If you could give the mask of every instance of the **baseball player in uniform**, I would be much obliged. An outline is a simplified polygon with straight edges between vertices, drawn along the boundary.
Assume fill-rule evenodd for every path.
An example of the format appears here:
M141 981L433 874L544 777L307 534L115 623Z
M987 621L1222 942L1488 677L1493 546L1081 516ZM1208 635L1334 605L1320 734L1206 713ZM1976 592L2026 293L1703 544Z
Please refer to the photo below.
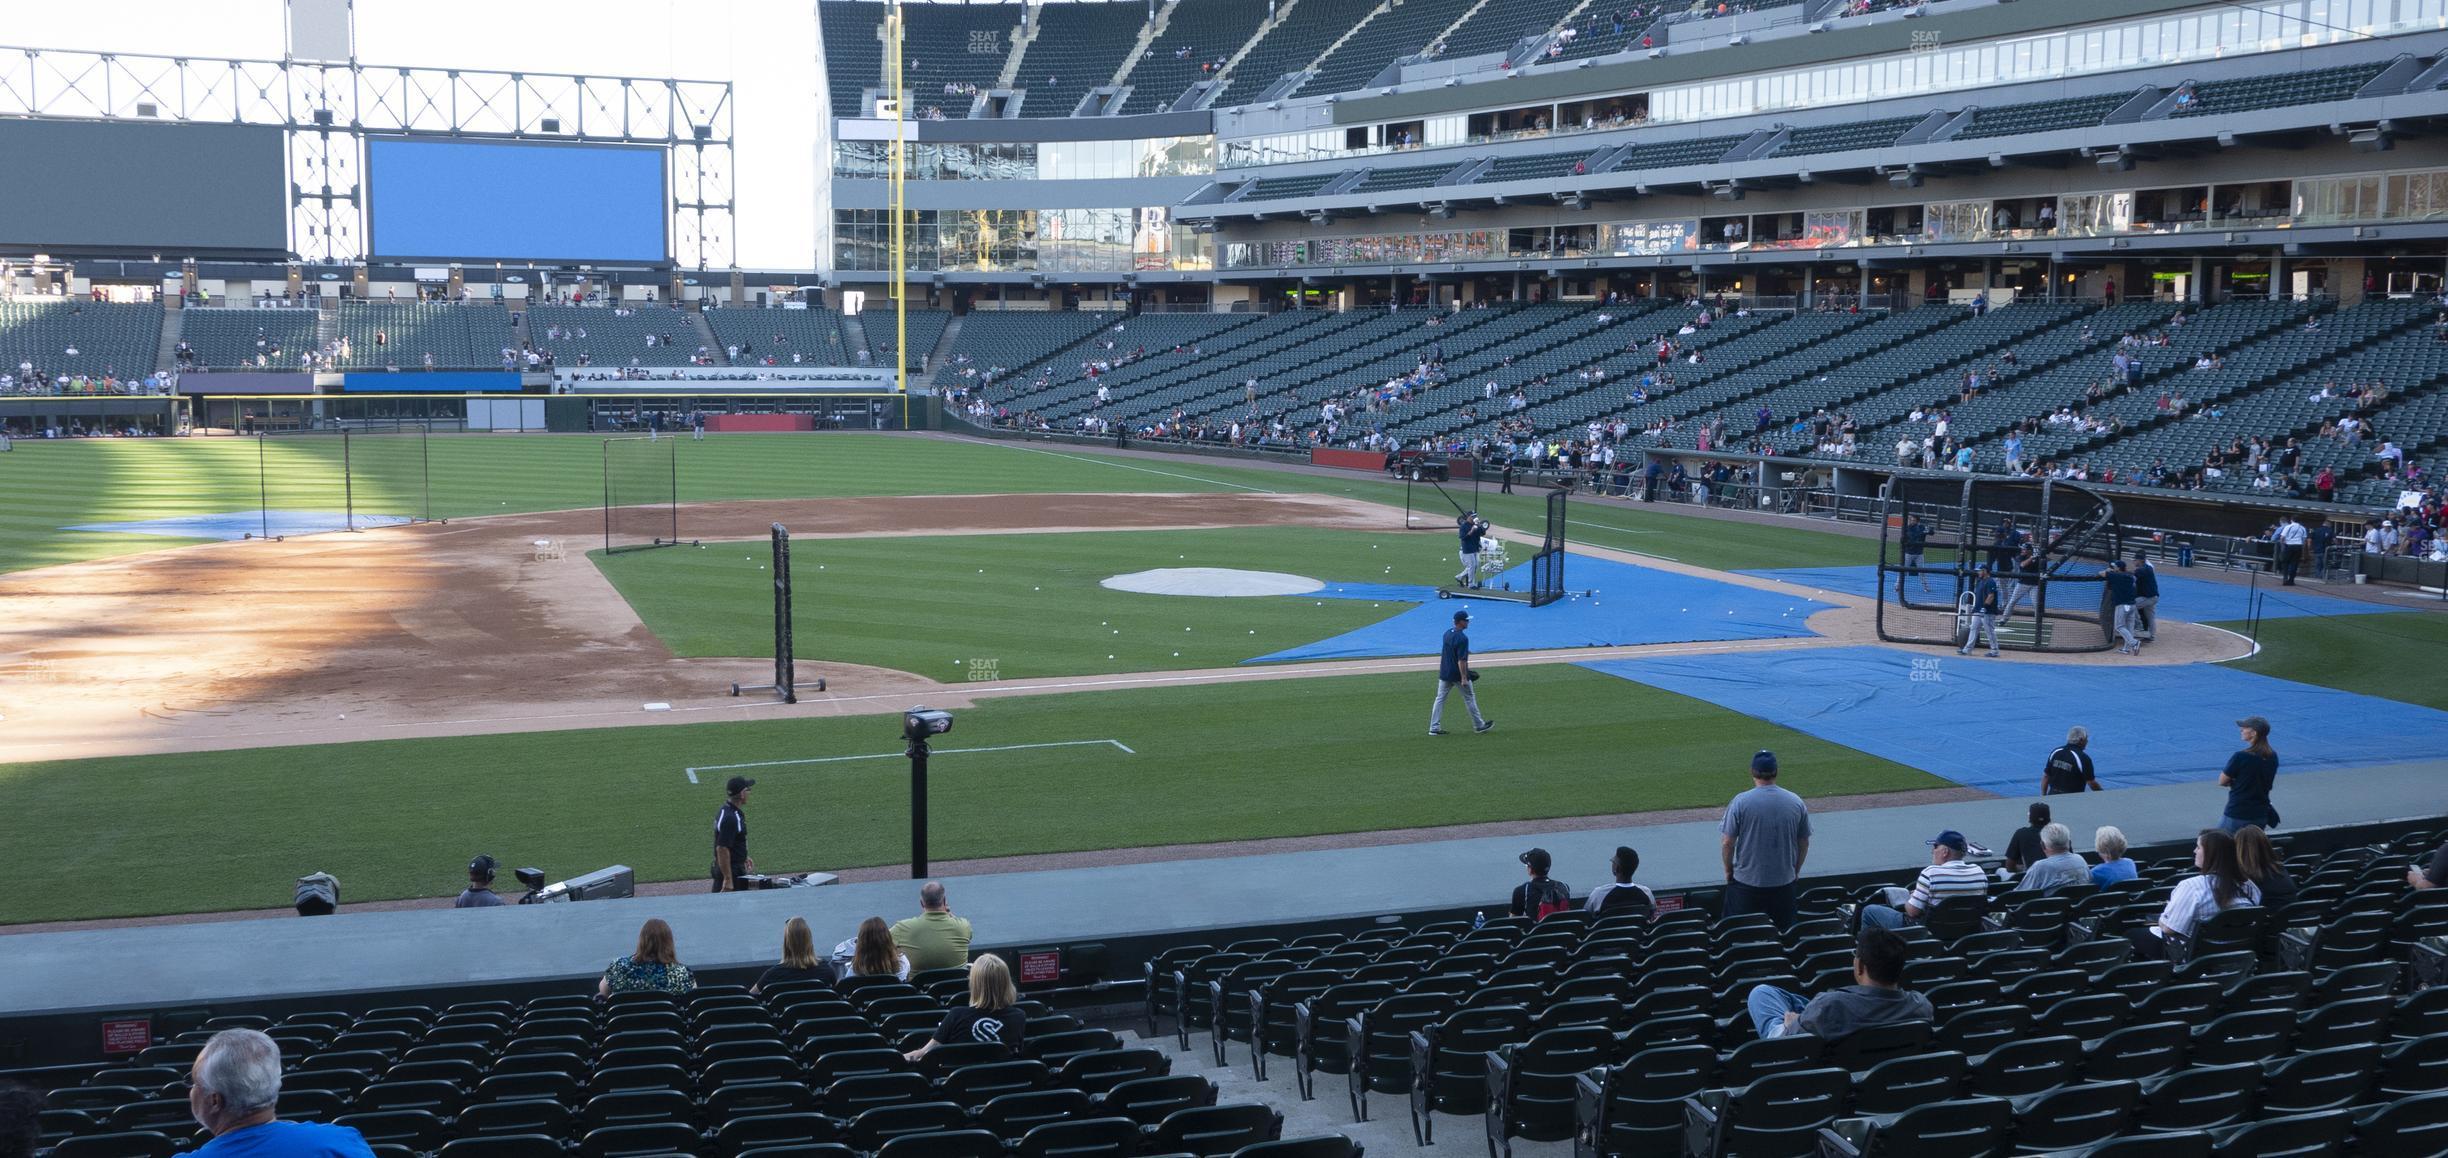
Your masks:
M1989 657L1998 657L1997 623L2002 604L2000 588L1989 567L1984 565L1976 568L1972 592L1973 602L1966 638L1959 649L1959 654L1968 655L1985 630L1987 637Z
M2136 584L2135 615L2137 636L2144 644L2155 639L2157 620L2156 609L2160 595L2157 573L2145 554L2136 552L2132 572Z
M1489 529L1489 524L1472 510L1458 517L1459 548L1462 572L1456 576L1457 583L1462 587L1475 588L1480 585L1477 573L1478 561L1483 539Z
M1469 641L1466 633L1470 617L1468 610L1457 610L1453 617L1453 625L1443 636L1440 655L1439 684L1432 709L1429 734L1433 736L1446 734L1441 727L1442 710L1448 696L1456 686L1460 687L1463 700L1473 719L1475 732L1483 733L1493 728L1493 721L1483 717L1476 703L1472 680L1475 673L1469 669Z
M1903 565L1909 571L1917 571L1923 566L1929 535L1928 527L1915 515L1908 514L1901 532ZM1929 592L1931 588L1926 573L1918 576L1922 592ZM1903 578L1899 575L1899 592Z

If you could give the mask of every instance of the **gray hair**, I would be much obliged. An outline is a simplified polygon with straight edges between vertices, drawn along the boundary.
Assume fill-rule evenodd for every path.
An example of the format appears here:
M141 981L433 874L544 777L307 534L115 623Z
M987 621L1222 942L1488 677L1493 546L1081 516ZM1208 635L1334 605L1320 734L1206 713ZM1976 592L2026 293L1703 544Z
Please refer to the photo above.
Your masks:
M196 1084L206 1092L221 1095L230 1114L245 1115L274 1107L278 1099L282 1070L279 1045L264 1033L251 1029L230 1029L215 1034L203 1047L195 1068Z
M2112 826L2102 826L2095 832L2095 848L2103 858L2112 860L2122 858L2128 850L2128 840L2118 827Z
M2087 728L2080 725L2069 727L2066 743L2070 745L2079 745L2087 741L2089 734Z
M2039 835L2044 848L2053 854L2069 852L2071 848L2071 834L2067 826L2061 823L2052 823L2043 827Z
M948 907L945 888L940 882L929 881L922 886L920 896L922 907L936 909Z

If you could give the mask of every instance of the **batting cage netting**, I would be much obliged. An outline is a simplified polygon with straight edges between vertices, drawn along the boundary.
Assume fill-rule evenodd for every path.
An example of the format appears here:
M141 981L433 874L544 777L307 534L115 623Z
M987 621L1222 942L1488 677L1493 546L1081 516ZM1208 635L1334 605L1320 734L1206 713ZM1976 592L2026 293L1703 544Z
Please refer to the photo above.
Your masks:
M609 552L675 545L680 541L677 520L677 452L679 439L646 437L607 438L603 443L603 486L604 549Z
M1541 549L1531 563L1531 607L1541 607L1564 597L1564 566L1566 558L1566 535L1568 490L1558 489L1550 492L1547 498L1546 524Z
M1877 633L1883 641L1962 646L1970 629L1976 567L1987 565L2000 585L2003 612L1997 623L1997 642L2001 649L2044 652L2100 651L2116 645L2113 612L2102 573L2119 554L2123 536L2110 500L2081 486L2057 480L1981 479L1896 479L1882 493L1882 525L1878 566Z
M427 428L421 424L389 424L376 429L333 428L257 433L258 501L256 536L269 539L334 531L353 531L427 521L432 518Z

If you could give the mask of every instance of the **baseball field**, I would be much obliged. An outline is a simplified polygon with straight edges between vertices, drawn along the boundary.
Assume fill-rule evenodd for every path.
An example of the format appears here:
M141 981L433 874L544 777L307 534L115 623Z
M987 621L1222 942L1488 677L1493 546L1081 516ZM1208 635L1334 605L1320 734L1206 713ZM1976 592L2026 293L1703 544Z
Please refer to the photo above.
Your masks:
M761 780L752 811L757 863L769 872L890 865L907 856L907 785L892 713L921 702L959 714L934 763L933 851L939 860L1136 849L1711 807L1739 788L1752 751L1776 749L1795 791L1824 800L1957 788L1932 774L1707 701L1595 672L1579 659L1814 646L1858 628L1844 599L1734 575L1753 569L1856 566L1872 558L1865 540L1799 525L1731 521L1608 501L1576 502L1570 537L1593 561L1793 605L1748 635L1705 626L1638 633L1631 589L1519 615L1599 615L1612 635L1541 635L1492 608L1479 691L1495 731L1425 734L1436 638L1416 593L1453 575L1452 531L1404 530L1400 487L1369 477L931 436L727 435L677 445L682 548L601 554L601 440L580 436L435 436L430 443L432 523L264 542L68 528L245 512L260 501L261 449L248 439L94 440L22 444L0 460L0 793L16 886L0 895L0 924L278 907L296 875L332 871L350 903L447 896L474 852L564 875L625 862L646 882L703 879L720 780L738 770ZM2246 671L2448 708L2447 616L2403 613L2270 621ZM731 681L755 682L772 642L766 524L793 528L800 678L829 685L789 706L724 695ZM1319 584L1306 594L1234 597L1115 590L1107 579L1164 567L1285 573ZM1477 498L1501 532L1528 533L1541 521L1540 495ZM307 490L327 462L283 466Z

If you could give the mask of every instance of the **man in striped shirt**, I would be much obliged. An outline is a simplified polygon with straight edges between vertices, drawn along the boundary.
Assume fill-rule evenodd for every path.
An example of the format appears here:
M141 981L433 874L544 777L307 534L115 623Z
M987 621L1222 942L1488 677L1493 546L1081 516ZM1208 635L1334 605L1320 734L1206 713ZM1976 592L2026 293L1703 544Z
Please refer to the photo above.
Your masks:
M1922 920L1939 902L1956 897L1984 897L1987 892L1987 877L1982 869L1968 860L1968 843L1961 832L1947 830L1930 840L1931 864L1922 870L1901 909L1887 904L1864 905L1860 913L1862 926L1893 929Z

